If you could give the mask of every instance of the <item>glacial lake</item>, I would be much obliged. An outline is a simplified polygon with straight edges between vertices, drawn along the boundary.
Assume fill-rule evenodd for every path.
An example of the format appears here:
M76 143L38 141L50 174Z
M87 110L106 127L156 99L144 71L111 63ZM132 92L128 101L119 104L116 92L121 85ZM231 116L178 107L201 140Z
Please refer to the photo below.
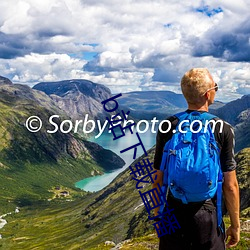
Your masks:
M134 150L132 149L121 154L120 151L139 142L135 132L132 135L128 130L125 136L120 138L116 140L113 140L113 134L107 132L102 134L99 138L91 137L89 140L98 144L105 148L110 150L114 152L118 155L124 160L126 164L121 168L112 172L106 173L100 176L95 176L91 177L78 181L75 185L76 187L86 191L95 192L93 191L98 191L102 189L110 183L111 183L114 178L120 173L125 170L129 166L130 166L133 161L133 154ZM144 146L146 150L148 150L155 145L156 133L152 133L150 129L144 133L140 133L140 137ZM137 148L137 152L136 159L144 153L142 148L139 145Z

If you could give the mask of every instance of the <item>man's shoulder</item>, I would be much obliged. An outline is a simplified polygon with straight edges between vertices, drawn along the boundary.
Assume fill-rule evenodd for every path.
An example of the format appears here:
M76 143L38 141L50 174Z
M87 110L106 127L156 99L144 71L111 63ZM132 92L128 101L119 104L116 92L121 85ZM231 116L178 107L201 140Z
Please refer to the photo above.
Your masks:
M230 133L234 133L234 130L232 125L219 117L215 116L217 117L214 117L213 119L215 122L216 123L216 127L220 127L219 126L223 129L223 132Z
M170 130L168 129L170 125L171 127L172 129L176 127L177 126L179 119L174 115L173 115L166 117L162 122L162 129L163 131ZM170 121L170 124L169 123Z

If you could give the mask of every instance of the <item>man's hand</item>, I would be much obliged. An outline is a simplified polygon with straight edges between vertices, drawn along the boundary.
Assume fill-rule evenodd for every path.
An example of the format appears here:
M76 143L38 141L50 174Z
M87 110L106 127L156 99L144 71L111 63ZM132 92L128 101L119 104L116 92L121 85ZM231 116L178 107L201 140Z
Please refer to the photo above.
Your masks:
M226 246L228 248L236 246L239 241L240 237L240 223L239 216L240 212L239 197L239 188L236 176L236 171L234 170L235 171L224 172L224 181L223 185L224 197L227 209L230 217L231 225L227 230L226 233L226 240L229 240Z
M228 242L226 244L226 248L230 248L236 246L238 243L240 239L240 228L233 228L231 225L226 231L226 242L228 239Z

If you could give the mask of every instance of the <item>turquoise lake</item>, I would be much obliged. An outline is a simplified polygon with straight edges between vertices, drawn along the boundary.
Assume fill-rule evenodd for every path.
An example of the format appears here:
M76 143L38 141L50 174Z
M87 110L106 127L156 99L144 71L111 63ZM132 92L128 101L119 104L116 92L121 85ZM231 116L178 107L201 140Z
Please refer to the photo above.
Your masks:
M116 140L113 140L113 134L107 132L102 134L99 138L95 139L94 137L90 138L89 140L98 144L107 149L111 150L121 157L126 163L123 168L114 171L109 173L106 173L100 176L96 176L87 178L79 181L75 184L76 187L84 190L92 192L100 190L109 184L117 175L123 171L129 166L130 166L133 161L133 156L134 148L121 154L120 151L139 142L135 132L132 134L128 131L125 136L120 138ZM149 129L147 132L139 134L144 146L146 150L150 149L151 147L155 145L156 133L152 133ZM136 159L143 154L143 149L138 145L137 150Z

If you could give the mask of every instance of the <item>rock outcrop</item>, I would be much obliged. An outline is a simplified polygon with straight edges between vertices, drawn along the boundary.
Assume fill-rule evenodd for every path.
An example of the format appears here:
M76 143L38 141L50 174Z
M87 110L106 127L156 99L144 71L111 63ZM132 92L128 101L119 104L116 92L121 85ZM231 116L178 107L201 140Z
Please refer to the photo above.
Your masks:
M52 98L59 108L66 112L68 116L75 120L79 119L83 119L86 114L88 114L90 119L105 121L107 115L110 116L104 110L101 102L111 97L111 93L109 89L103 85L94 83L86 80L75 79L73 80L68 80L56 82L43 82L39 83L32 88L44 92Z
M63 120L70 119L63 111L58 108L50 97L41 91L34 90L27 86L16 84L2 84L0 88L0 179L1 187L4 191L4 196L0 196L0 209L5 199L14 200L13 202L22 202L22 204L31 204L43 197L44 199L48 198L48 191L52 186L59 185L74 188L75 182L91 176L91 173L103 173L112 169L121 168L125 163L120 157L109 150L107 150L92 142L85 141L84 137L72 132L65 133L59 129L54 133L47 132L54 130L54 126L49 122L49 118L53 115L59 115L58 119L53 120L59 128ZM36 132L32 132L27 129L27 119L32 116L36 116L40 118L42 123L41 129ZM35 127L39 125L37 121L33 121L31 126Z
M9 79L2 76L0 76L0 84L13 84Z

